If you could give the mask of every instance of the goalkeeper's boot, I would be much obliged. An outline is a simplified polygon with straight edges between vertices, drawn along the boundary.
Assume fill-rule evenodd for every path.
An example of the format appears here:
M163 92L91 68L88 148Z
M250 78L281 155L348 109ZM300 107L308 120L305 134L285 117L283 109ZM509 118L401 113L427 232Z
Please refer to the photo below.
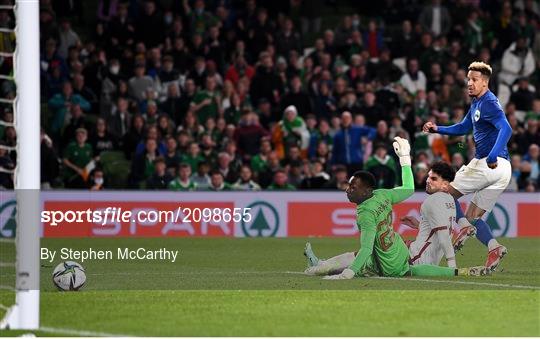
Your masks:
M308 263L308 267L312 267L315 266L319 263L319 259L316 256L313 251L310 243L308 241L305 245L304 252L304 256L306 256Z
M488 252L488 255L485 266L489 268L492 272L493 271L499 266L501 260L508 252L506 247L502 245L499 245L493 249Z
M489 275L491 272L488 267L482 266L476 266L474 267L459 268L458 271L458 276L480 276Z
M453 234L452 244L453 244L454 249L456 252L462 249L466 240L476 235L476 228L473 226L463 226L458 232Z

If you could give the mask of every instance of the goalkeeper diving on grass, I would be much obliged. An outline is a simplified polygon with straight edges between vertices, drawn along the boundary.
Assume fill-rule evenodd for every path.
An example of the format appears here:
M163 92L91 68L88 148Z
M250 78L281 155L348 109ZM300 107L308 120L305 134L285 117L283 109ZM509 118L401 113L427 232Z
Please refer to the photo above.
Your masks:
M394 231L392 224L392 205L402 202L414 193L414 181L411 167L410 146L408 140L395 136L393 146L395 151L399 158L402 169L402 186L391 189L375 189L375 179L371 173L363 171L356 172L349 180L349 186L346 191L349 201L357 205L357 225L360 231L360 249L356 254L352 252L342 254L326 260L319 260L314 254L308 243L304 253L308 258L308 267L304 273L311 275L325 275L324 279L350 279L356 276L385 276L389 277L416 276L477 276L489 274L489 270L483 266L465 268L445 267L424 264L416 265L409 265L409 250L400 235Z

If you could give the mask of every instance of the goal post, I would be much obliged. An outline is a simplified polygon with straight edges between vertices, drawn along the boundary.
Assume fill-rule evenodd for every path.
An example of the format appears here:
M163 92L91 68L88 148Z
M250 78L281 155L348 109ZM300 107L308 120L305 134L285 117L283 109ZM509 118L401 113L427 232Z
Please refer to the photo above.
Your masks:
M40 221L40 69L39 0L17 0L15 6L16 28L15 27L16 47L13 58L14 62L14 77L17 88L17 93L14 105L14 120L17 137L17 163L14 175L15 190L17 206L16 255L16 295L15 304L8 311L4 320L0 322L0 327L12 329L24 329L33 330L39 328L39 313Z

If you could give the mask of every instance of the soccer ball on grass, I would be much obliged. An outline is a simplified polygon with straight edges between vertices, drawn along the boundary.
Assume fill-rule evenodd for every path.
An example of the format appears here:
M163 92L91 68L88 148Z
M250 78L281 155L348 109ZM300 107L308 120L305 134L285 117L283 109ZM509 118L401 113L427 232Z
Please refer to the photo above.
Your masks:
M86 281L86 276L84 268L76 262L72 261L65 261L56 266L53 272L52 276L54 285L61 291L77 291L81 289L84 285Z

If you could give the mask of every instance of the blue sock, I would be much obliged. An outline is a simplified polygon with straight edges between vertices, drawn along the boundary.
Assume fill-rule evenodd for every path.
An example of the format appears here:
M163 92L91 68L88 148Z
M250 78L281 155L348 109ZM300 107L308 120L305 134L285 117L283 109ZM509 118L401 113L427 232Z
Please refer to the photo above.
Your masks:
M478 240L484 244L486 246L488 246L489 241L494 238L494 237L489 226L485 221L481 219L477 219L475 223L474 224L477 230L476 236Z
M455 202L456 212L456 221L458 221L465 216L463 212L460 204L458 200L454 198Z

